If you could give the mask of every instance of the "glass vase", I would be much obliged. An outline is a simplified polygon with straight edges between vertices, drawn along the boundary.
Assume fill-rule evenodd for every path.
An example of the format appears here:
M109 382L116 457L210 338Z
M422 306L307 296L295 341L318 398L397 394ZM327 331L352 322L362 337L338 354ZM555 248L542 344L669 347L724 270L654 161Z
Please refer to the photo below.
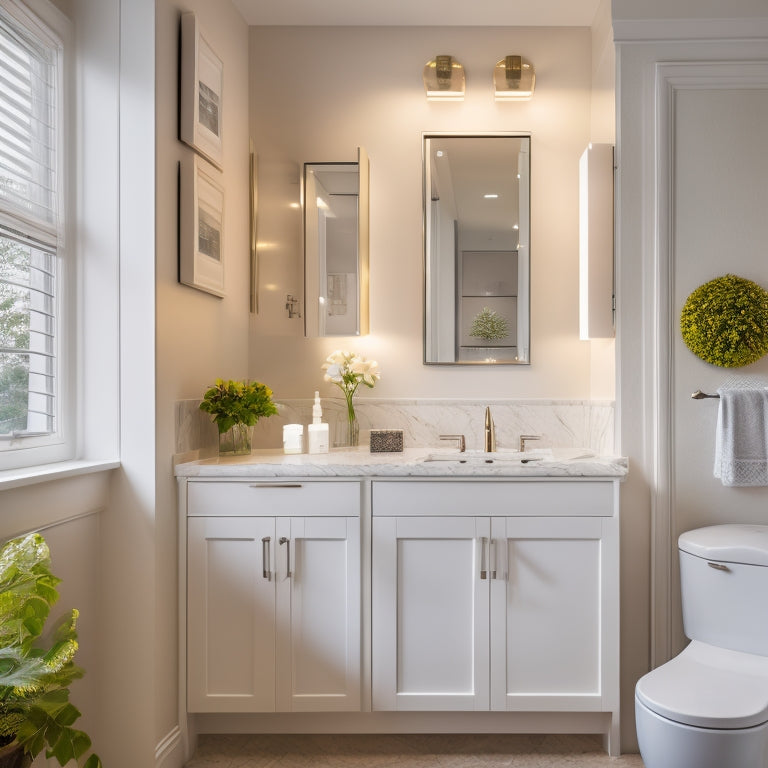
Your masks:
M219 456L243 455L251 454L253 427L245 424L236 424L225 432L219 434Z
M359 443L359 423L357 420L352 399L352 393L345 392L346 408L346 414L340 415L336 426L335 447L356 447Z

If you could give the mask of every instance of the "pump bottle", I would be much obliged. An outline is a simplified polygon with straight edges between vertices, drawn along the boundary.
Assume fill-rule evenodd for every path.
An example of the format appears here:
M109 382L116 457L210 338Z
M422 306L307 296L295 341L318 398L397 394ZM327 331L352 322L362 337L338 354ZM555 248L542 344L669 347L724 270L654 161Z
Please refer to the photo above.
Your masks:
M308 426L308 452L311 454L328 453L329 449L329 425L322 421L322 410L320 401L319 392L315 390L314 399L314 403L312 411L313 419L313 423Z

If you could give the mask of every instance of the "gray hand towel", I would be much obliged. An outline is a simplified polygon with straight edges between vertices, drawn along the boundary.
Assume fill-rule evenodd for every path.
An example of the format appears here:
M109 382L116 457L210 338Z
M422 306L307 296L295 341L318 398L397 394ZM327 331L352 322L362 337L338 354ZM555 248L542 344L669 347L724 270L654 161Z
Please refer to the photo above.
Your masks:
M734 389L720 388L718 392L720 399L716 432L714 476L721 479L724 486L768 486L768 389Z

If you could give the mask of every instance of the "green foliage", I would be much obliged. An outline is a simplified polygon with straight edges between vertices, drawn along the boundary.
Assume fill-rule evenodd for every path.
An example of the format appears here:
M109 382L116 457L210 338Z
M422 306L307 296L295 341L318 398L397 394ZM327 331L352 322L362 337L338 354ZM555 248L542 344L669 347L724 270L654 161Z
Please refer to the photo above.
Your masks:
M7 744L14 740L33 758L45 748L47 758L55 757L62 767L72 760L80 762L85 757L84 768L101 768L101 761L94 753L87 756L92 742L85 733L72 727L81 714L69 701L69 685L74 680L83 676L83 671L73 660L78 647L76 629L78 611L74 609L59 622L43 647L41 637L51 609L58 599L57 585L61 581L50 572L50 552L43 538L37 533L7 542L0 551L0 744Z
M0 434L26 430L27 423L29 364L27 356L13 353L1 353L0 358ZM15 349L25 349L29 347L29 291L14 285L0 282L0 347ZM12 281L25 282L29 275L30 250L0 236L0 276Z
M272 401L272 391L266 386L258 382L244 382L229 380L216 379L215 385L207 390L200 405L200 409L212 415L220 433L226 432L235 425L242 424L249 426L255 425L261 417L267 417L277 413L276 407Z
M704 284L691 293L686 301L681 314L680 326L683 339L690 350L700 358L714 365L727 368L744 366L756 361L768 352L768 292L755 283L731 274L727 274Z
M470 336L482 339L487 341L504 339L508 336L509 330L507 319L488 307L484 307L473 320L469 333Z

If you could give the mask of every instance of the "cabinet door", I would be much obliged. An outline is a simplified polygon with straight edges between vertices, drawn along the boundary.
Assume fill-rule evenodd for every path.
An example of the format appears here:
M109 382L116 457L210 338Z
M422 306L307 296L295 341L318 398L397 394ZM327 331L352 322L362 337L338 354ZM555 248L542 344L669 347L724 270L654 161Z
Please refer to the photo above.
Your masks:
M486 575L490 528L489 518L457 517L375 517L373 521L372 628L373 709L378 710L483 710L489 707L488 678L488 623L489 593Z
M271 565L275 560L275 521L271 518L196 517L188 519L188 629L187 634L188 706L189 712L269 712L275 710L275 591Z
M361 660L360 609L360 527L358 518L309 517L305 518L278 518L276 522L277 550L277 608L278 624L277 691L279 711L352 711L360 709Z
M538 518L509 517L492 519L492 564L497 576L491 582L491 707L495 710L533 710L538 711L601 710L601 647L605 618L605 605L601 576L605 569L602 537L604 521L600 518Z

